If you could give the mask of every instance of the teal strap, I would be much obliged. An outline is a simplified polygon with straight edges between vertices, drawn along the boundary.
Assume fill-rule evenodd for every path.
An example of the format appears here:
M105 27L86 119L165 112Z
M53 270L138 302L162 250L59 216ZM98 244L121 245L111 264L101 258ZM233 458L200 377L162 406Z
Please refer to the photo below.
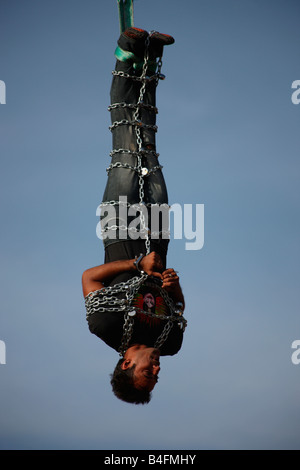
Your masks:
M143 60L139 59L134 53L127 51L124 50L118 46L115 50L115 56L119 61L124 62L133 62L133 66L135 70L139 70L142 69L143 65ZM147 66L150 71L155 72L157 67L157 62L152 60L148 60Z
M119 15L120 31L121 33L125 31L128 28L134 26L134 17L133 0L117 0L118 4Z
M118 46L117 47L115 51L115 56L119 61L126 62L130 61L135 62L139 62L140 60L134 53L127 51L124 50Z

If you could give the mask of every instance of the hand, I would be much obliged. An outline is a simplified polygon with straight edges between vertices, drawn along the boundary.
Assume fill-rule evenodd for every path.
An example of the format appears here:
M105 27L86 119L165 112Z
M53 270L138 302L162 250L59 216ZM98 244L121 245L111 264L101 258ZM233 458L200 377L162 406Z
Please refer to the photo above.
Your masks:
M139 264L141 270L145 271L148 275L154 276L159 278L162 279L162 275L161 272L163 268L162 260L161 259L159 255L155 252L151 252L151 253L147 255L143 258Z
M162 273L162 279L163 281L162 288L171 293L173 293L177 292L180 287L179 282L179 278L176 272L173 268L169 268Z

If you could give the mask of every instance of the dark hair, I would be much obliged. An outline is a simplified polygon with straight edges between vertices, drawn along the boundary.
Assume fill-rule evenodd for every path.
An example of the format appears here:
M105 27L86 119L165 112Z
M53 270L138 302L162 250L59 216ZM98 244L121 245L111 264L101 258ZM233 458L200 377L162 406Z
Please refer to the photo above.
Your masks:
M113 392L115 396L124 401L129 403L138 404L145 404L150 402L151 396L151 392L144 390L135 389L133 381L134 370L136 366L134 365L130 368L124 370L120 367L124 360L122 357L118 362L113 373L110 377L111 377L111 382Z

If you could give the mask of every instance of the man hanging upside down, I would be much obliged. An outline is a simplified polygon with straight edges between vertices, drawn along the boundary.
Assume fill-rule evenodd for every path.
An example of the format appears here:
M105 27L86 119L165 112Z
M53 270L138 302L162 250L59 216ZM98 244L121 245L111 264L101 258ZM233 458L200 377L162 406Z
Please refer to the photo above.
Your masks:
M165 221L168 217L168 197L165 183L156 151L155 135L156 131L156 87L159 80L163 47L175 42L171 36L131 27L121 34L115 53L117 60L111 88L111 128L113 140L112 162L108 169L108 178L103 197L101 218L102 234L105 251L104 264L87 270L83 273L82 282L87 314L87 319L90 331L119 353L120 358L111 377L111 385L116 396L124 401L137 404L149 402L160 371L160 355L175 355L181 348L186 321L183 316L184 300L177 273L173 268L167 268L167 253L169 236Z

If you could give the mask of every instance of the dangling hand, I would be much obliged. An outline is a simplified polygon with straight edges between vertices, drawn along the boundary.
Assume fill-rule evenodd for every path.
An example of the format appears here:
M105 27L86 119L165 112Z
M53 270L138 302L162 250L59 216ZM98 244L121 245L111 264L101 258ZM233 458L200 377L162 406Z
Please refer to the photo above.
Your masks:
M176 303L177 302L181 302L183 305L183 310L185 306L184 298L181 287L179 281L179 277L174 269L170 268L169 268L162 273L162 288L166 290Z
M163 282L162 287L163 288L170 293L178 289L179 283L179 278L176 272L173 268L169 268L162 273L162 278Z

